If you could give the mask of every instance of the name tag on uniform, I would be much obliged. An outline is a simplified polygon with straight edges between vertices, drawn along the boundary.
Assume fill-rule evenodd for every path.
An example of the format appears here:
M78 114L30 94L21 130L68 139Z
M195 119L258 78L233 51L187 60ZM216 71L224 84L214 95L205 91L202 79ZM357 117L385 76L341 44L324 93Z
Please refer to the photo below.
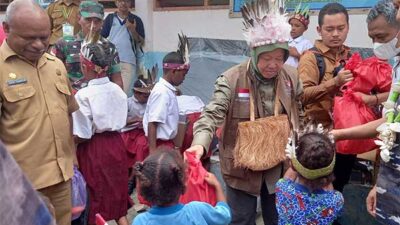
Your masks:
M62 27L63 37L69 37L73 36L73 26L71 24L67 23L63 24Z
M22 78L18 79L8 80L7 83L8 86L13 86L15 85L27 83L27 79L25 78Z

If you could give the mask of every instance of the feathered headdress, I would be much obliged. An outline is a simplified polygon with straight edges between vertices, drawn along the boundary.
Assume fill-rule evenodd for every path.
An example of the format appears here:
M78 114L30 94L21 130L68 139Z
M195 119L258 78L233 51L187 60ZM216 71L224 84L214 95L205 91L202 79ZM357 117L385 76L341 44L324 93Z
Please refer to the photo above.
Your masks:
M291 37L290 32L292 27L288 23L287 16L285 9L284 0L256 0L245 3L242 7L241 10L243 18L243 22L245 27L244 35L246 40L250 47L257 47L265 45L279 43L288 42Z
M310 15L310 10L308 5L304 7L303 8L301 4L298 4L296 8L293 15L289 20L290 21L292 19L296 19L300 21L307 29L308 27L308 26L310 22L309 17L310 19L309 13Z
M155 84L155 82L158 70L158 64L156 64L152 67L151 71L149 70L147 70L147 79L144 79L142 75L141 74L136 82L135 82L133 87L134 91L137 91L143 93L150 93Z
M84 64L94 71L99 74L103 74L104 75L106 68L101 68L103 67L94 64L93 61L93 51L92 53L89 46L97 44L101 45L102 44L100 40L100 33L96 32L93 32L93 27L94 25L92 21L89 33L86 36L83 41L81 45L80 58L81 63ZM106 52L102 51L103 54L106 55ZM98 49L102 50L102 47Z
M303 166L297 159L296 150L298 147L296 143L299 138L300 137L306 134L315 132L321 134L327 135L333 144L335 140L331 134L326 134L326 132L321 124L318 124L318 126L308 125L303 131L297 134L296 131L291 139L290 137L285 149L286 155L291 161L293 166L297 172L305 178L311 180L326 176L332 173L334 168L336 159L336 155L334 155L332 162L327 166L322 168L316 169L309 169Z
M168 69L185 70L189 70L190 66L189 61L189 45L188 41L187 36L182 33L180 34L178 34L179 41L178 48L177 52L180 54L184 63L183 64L169 63L164 63L163 66L164 69Z

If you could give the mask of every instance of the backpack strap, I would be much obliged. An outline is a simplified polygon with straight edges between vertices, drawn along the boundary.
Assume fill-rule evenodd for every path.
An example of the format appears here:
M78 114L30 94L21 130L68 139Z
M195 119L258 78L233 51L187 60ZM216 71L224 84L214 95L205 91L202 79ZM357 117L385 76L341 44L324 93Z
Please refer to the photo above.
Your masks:
M319 72L319 84L320 84L325 74L326 69L326 65L324 60L324 56L323 56L321 51L317 48L315 46L308 50L308 51L312 52L314 55L316 59L317 65Z

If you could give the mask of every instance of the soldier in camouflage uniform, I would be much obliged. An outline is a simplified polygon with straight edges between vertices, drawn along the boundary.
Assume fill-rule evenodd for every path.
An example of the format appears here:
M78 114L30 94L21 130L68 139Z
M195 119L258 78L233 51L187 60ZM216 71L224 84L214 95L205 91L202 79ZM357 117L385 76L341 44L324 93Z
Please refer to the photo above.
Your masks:
M91 1L83 1L79 7L78 21L82 28L81 32L74 36L64 34L63 37L56 42L55 47L53 51L56 56L63 61L67 69L68 75L72 85L75 90L78 90L86 84L82 80L83 77L80 66L80 55L79 57L82 42L85 36L90 32L91 26L93 26L93 32L99 33L103 24L104 10L103 5L99 3ZM109 52L112 52L113 58L112 66L108 69L107 74L111 81L117 84L122 88L122 80L120 70L120 62L115 45L110 42L101 36L100 41L105 45L113 49Z

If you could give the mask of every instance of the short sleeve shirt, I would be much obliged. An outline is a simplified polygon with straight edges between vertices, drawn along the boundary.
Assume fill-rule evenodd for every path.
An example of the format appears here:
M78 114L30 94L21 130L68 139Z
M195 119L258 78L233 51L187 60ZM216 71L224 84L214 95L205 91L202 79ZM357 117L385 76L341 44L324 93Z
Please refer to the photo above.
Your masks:
M111 82L107 76L102 78L94 79L89 81L88 86L81 89L76 93L75 97L80 107L77 111L73 113L73 133L81 138L89 139L96 133L101 133L107 131L118 131L125 126L127 118L127 96L119 86Z
M78 106L72 94L72 90L68 79L66 70L62 62L52 55L45 53L38 61L37 65L34 65L18 55L8 46L7 42L3 42L0 48L0 105L1 109L0 124L0 138L4 143L30 181L36 189L44 188L70 179L73 174L73 165L74 145L72 137L70 118L72 112L77 110Z
M289 42L289 46L291 47L295 47L298 52L300 55L304 53L307 50L312 48L313 46L312 42L307 39L303 36L300 36L295 39L291 39ZM294 67L297 68L299 61L299 59L291 56L289 56L288 60L284 63L286 64Z
M146 136L148 136L148 122L158 122L157 131L157 139L166 140L172 140L176 135L178 130L179 114L179 110L178 105L177 98L175 94L176 89L168 82L161 77L159 81L153 88L149 98L143 120L143 126Z
M187 204L186 205L180 204L168 207L153 207L147 212L138 215L133 221L133 225L145 225L149 224L156 225L170 224L179 225L195 224L198 225L208 225L212 224L219 225L228 225L231 220L231 214L229 206L224 202L218 202L215 207L207 203L194 201Z

